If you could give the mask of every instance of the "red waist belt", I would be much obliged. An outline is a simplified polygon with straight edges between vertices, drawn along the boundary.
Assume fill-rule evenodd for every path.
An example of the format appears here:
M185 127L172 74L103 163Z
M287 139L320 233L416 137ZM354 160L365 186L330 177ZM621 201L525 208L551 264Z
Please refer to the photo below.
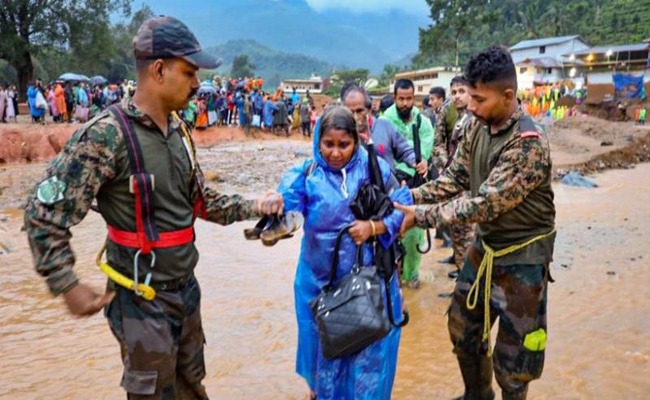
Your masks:
M159 240L153 241L149 241L150 248L169 248L184 245L194 241L194 227L189 227L179 230L159 233ZM143 232L132 232L119 230L109 225L107 226L108 238L115 243L125 247L142 249L146 241L146 237Z

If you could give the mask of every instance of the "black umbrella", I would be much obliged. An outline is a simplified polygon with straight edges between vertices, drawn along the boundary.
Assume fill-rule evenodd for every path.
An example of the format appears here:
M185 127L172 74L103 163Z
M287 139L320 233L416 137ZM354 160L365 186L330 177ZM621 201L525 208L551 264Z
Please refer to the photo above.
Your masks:
M372 220L377 221L393 212L394 208L392 201L386 192L379 165L377 153L371 140L367 146L370 181L361 188L350 205L350 209L358 220ZM396 241L387 249L377 240L373 238L374 242L374 263L382 277L388 282L392 276L399 260L403 258L404 250L400 243ZM392 315L390 301L390 295L387 295L389 315L392 324L396 326L405 326L408 322L408 312L404 312L401 324L396 324Z
M90 82L93 86L98 85L103 85L107 83L108 83L108 81L105 77L101 76L94 76L90 78Z

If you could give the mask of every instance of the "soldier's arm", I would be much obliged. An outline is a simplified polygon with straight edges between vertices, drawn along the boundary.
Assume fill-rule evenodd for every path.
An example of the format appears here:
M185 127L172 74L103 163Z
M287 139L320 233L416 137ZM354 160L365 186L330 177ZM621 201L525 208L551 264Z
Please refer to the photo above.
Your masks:
M465 127L466 131L460 142L455 156L451 163L436 180L428 182L418 188L412 189L411 192L415 204L429 204L445 202L461 193L469 188L470 148L472 134L480 127L476 124L472 124Z
M205 203L205 214L201 216L202 219L222 225L228 225L234 222L254 219L260 217L256 200L248 200L241 196L236 194L232 195L228 195L221 193L214 189L207 186L203 188L203 195Z
M449 136L446 130L446 111L449 107L443 107L441 111L437 114L433 147L432 153L433 161L433 165L440 171L444 169L448 160L449 156L447 153L447 137Z
M80 222L85 216L102 184L116 176L115 156L118 143L121 137L114 126L101 120L86 129L82 128L73 135L62 151L52 162L47 169L46 176L30 193L25 211L25 226L34 260L36 271L45 278L51 292L56 295L67 292L79 283L73 271L75 257L69 242L71 237L70 228Z
M463 196L447 203L430 206L420 206L416 208L415 216L416 224L421 227L435 226L437 221L449 224L458 222L467 224L488 222L495 219L500 215L514 208L524 200L526 196L547 178L550 171L550 153L548 147L543 144L541 138L518 138L502 152L496 165L486 180L480 187L476 197L467 197Z

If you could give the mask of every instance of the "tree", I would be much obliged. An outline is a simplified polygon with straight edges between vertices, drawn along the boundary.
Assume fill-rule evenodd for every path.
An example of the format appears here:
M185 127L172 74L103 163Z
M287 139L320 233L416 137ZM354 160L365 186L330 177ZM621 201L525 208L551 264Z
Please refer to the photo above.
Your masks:
M250 61L248 55L243 54L235 57L232 64L231 77L237 78L253 76L255 67Z
M97 42L108 38L106 29L109 25L109 16L111 12L121 11L124 15L129 15L131 0L1 0L0 9L0 57L8 62L17 72L19 99L24 102L28 82L34 78L34 65L33 56L45 49L57 51L92 51L101 53L102 49Z
M399 72L399 67L395 65L391 64L388 64L384 65L383 70L380 76L378 81L380 86L388 86L389 84L390 78L392 78L395 74Z
M420 44L425 46L435 54L443 53L450 47L454 48L455 60L455 67L459 66L461 46L463 41L469 41L477 26L490 23L496 20L496 14L491 13L484 0L427 0L431 13L433 24L427 28L420 30Z

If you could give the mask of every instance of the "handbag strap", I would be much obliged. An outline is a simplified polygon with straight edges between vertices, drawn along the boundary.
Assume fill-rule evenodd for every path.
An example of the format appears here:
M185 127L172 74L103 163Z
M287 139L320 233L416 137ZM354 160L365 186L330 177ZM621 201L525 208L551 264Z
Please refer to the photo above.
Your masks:
M338 265L340 245L344 234L348 232L352 225L347 225L339 232L336 239L330 272L330 276L329 283L325 286L325 290L329 289L334 286L334 281L336 277L336 273ZM359 267L363 266L363 257L362 246L357 246L356 262Z

